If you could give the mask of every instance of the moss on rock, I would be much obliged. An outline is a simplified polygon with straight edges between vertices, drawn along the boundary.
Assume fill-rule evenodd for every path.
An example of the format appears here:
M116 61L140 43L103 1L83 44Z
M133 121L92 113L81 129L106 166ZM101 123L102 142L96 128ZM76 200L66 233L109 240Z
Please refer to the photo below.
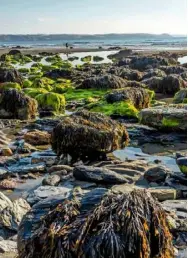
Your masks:
M26 94L33 98L35 98L37 95L47 93L49 92L45 89L41 88L25 88L24 91Z
M22 89L20 85L20 84L12 82L8 82L0 84L0 91L8 89L14 89L21 90Z
M50 92L48 93L40 94L36 96L36 100L38 101L39 107L40 109L45 110L53 111L59 113L59 112L63 113L65 110L65 99L64 95L56 93Z

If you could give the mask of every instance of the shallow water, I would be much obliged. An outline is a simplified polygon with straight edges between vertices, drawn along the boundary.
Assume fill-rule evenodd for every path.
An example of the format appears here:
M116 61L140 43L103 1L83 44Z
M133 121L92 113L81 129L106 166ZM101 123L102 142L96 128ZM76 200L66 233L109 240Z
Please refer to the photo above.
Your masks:
M180 63L181 64L187 63L187 56L182 57L178 58L178 60Z
M145 154L140 148L132 147L127 147L121 150L117 150L113 152L114 156L118 158L122 161L125 161L126 159L133 160L139 159L143 159L149 162L153 162L152 163L156 160L160 160L161 161L159 164L167 166L170 169L174 172L180 172L179 168L176 163L176 161L174 158L167 156L161 156Z

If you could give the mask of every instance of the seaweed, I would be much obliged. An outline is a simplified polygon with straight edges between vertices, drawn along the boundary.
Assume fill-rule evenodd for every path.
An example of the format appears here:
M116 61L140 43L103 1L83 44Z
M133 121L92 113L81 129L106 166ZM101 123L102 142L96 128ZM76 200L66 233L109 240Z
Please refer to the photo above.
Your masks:
M165 212L157 201L146 190L135 190L132 192L124 194L119 194L111 192L104 197L101 202L92 209L84 212L81 208L81 203L77 200L76 196L71 200L66 200L51 211L40 220L40 225L35 231L31 238L29 238L25 244L24 248L20 248L19 253L19 258L62 258L66 257L73 258L152 258L170 258L174 257L172 241L172 237L169 230Z

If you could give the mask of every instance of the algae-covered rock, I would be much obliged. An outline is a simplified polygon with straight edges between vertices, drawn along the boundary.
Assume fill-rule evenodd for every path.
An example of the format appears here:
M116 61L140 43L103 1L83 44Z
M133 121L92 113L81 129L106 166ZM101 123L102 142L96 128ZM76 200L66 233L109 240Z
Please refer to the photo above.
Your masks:
M113 75L105 75L103 76L97 76L86 79L85 79L79 87L80 88L87 89L91 88L102 89L114 89L123 88L127 86L127 81L117 76Z
M38 103L40 109L43 110L50 111L59 112L63 113L65 110L65 100L64 95L56 93L50 92L48 93L40 94L36 96L36 99Z
M42 88L25 88L24 91L26 94L33 98L35 98L37 95L42 94L48 93L48 91L46 89Z
M91 62L92 56L88 55L89 56L82 57L81 60L83 62Z
M140 109L149 107L150 101L150 95L148 91L148 90L141 88L131 88L127 87L127 88L115 90L112 91L106 95L106 99L108 103L112 103L121 101L125 101L130 100L136 108Z
M21 86L23 82L23 79L20 73L15 69L0 68L0 83L8 82L12 82L19 83Z
M31 86L33 88L43 88L49 91L52 90L52 86L50 85L53 85L54 81L48 78L44 77L40 78L36 78L33 82Z
M13 82L4 82L6 83L1 83L0 86L0 92L3 90L10 89L14 89L21 90L22 89L20 85L20 84Z
M36 145L42 145L49 144L50 142L50 138L51 138L49 133L44 131L34 130L36 131L27 132L24 136L25 141L31 144Z
M144 109L140 111L139 115L140 121L141 123L158 129L170 131L186 131L187 129L187 110L183 107L178 108L176 107L171 106L167 107L162 107L158 106L160 107Z
M111 152L117 149L123 148L128 141L128 134L124 126L119 123L112 120L104 115L96 113L92 113L84 111L82 111L74 114L69 117L65 117L54 129L52 133L52 147L55 152L59 155L64 154L68 154L74 158L83 157L91 157L95 158L95 155L99 155L100 153L104 153Z
M176 93L174 97L173 103L177 104L180 103L187 103L187 89L182 89Z
M37 104L36 100L31 98L27 96L23 93L15 89L10 89L8 90L3 90L1 94L0 95L0 118L4 118L19 119L23 120L32 119L36 117L37 113Z
M99 56L93 56L93 61L95 62L99 62L104 60L104 58Z

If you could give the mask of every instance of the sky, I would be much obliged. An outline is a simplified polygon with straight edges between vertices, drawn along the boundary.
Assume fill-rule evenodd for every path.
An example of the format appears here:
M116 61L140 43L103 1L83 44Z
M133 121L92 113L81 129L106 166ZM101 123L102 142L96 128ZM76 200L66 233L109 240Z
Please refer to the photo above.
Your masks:
M158 34L162 33L177 34L187 34L187 0L28 0L0 0L0 34L36 34L40 33L49 34L64 34L62 33L85 34L122 33L151 33Z

